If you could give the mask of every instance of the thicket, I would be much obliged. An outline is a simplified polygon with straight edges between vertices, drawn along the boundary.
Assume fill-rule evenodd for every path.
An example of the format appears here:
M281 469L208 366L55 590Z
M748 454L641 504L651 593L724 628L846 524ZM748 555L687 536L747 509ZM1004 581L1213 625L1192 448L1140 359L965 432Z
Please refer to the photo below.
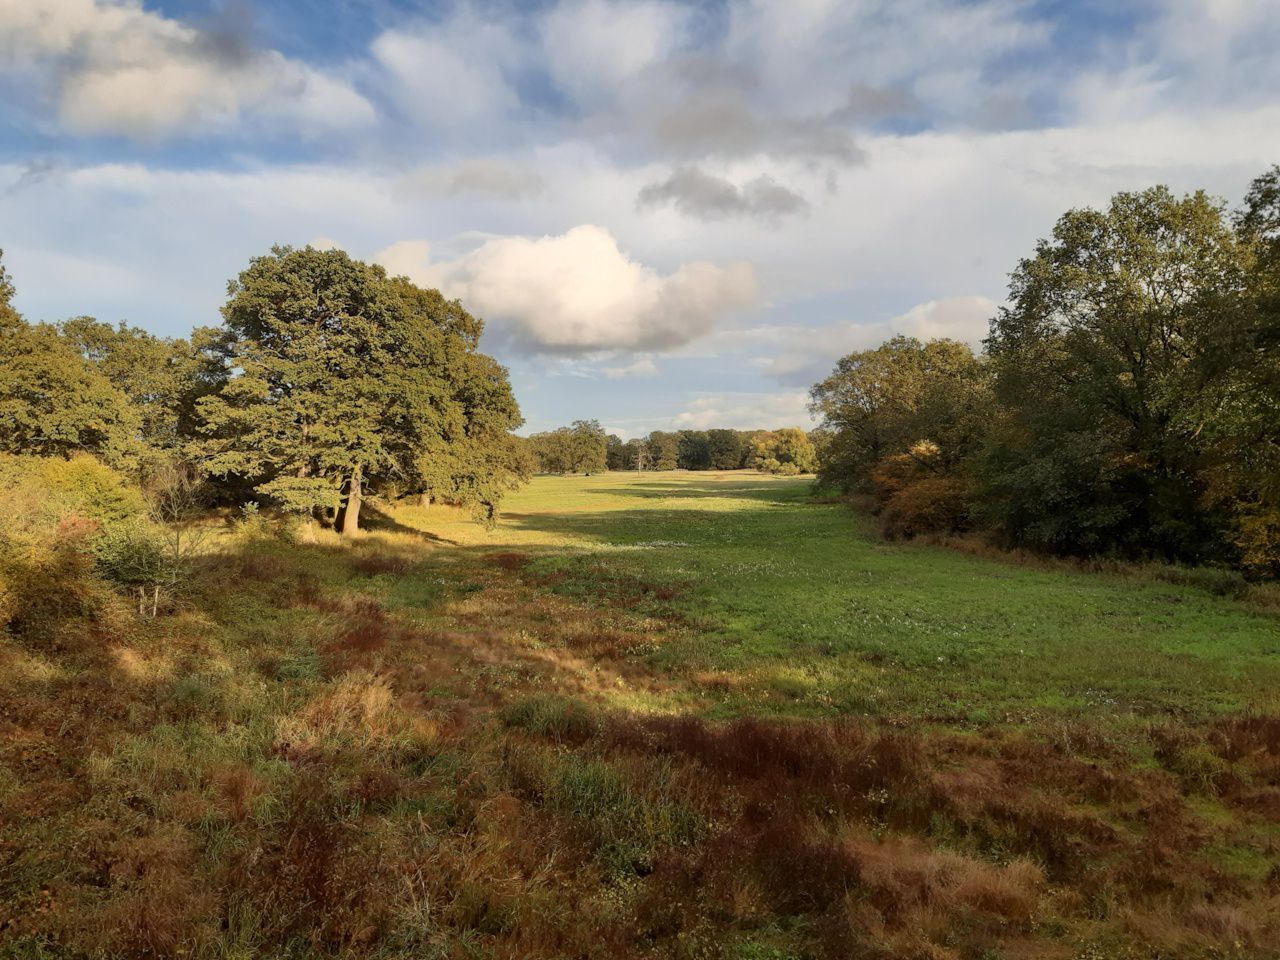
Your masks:
M870 496L891 535L986 530L1007 545L1064 555L1105 555L1179 563L1230 565L1256 577L1280 574L1280 166L1255 179L1240 209L1231 215L1224 204L1201 192L1179 197L1163 186L1115 196L1106 210L1070 210L1011 275L1008 303L994 316L982 355L957 342L898 337L875 349L848 355L811 392L811 409L821 421L819 479L826 485Z
M654 431L645 437L624 441L616 435L607 433L597 421L576 421L572 426L530 436L526 442L537 471L547 473L593 473L607 469L612 471L721 470L750 469L781 475L795 475L813 472L817 465L816 448L810 435L798 428L742 431L722 428L706 430Z
M206 499L232 505L260 501L355 532L365 500L415 495L468 506L491 518L505 493L528 475L526 455L512 432L522 421L504 369L477 348L484 325L456 302L337 251L279 247L253 260L230 286L221 327L197 329L189 339L161 338L124 324L114 327L84 316L56 324L27 322L12 308L13 283L0 265L0 453L68 458L88 453L145 488L180 474L197 476Z

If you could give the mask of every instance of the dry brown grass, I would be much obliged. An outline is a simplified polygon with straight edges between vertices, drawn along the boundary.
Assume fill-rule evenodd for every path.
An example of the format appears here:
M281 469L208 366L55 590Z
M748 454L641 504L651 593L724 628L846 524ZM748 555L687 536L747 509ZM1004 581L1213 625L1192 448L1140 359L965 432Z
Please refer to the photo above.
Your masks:
M91 957L385 956L815 958L1273 957L1280 942L1280 871L1225 865L1215 852L1236 831L1264 836L1280 824L1280 717L1229 716L1203 726L1161 720L1143 734L1154 762L1134 763L1133 748L1079 718L971 732L843 720L748 718L722 722L637 709L646 695L697 712L734 674L656 675L643 655L690 626L651 615L665 585L610 582L600 598L551 595L527 570L524 555L477 554L460 573L473 588L444 595L428 609L391 607L363 577L393 569L320 545L233 558L198 607L146 626L112 612L71 611L55 632L4 640L0 659L0 955ZM357 549L375 555L376 535Z

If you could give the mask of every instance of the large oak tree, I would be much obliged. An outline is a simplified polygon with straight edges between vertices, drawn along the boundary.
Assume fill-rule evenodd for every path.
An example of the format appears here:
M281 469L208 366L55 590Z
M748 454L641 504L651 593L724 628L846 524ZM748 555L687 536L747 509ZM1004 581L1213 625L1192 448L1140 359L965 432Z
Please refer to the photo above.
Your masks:
M302 513L334 506L342 533L359 529L361 505L371 492L417 493L472 506L491 518L504 492L520 479L513 467L511 430L522 422L504 368L477 350L483 324L457 303L335 250L278 248L255 260L230 285L221 347L230 376L220 392L199 402L204 438L197 447L210 473L251 477L261 492Z
M1118 193L1106 210L1070 210L1012 275L1009 304L993 320L988 346L996 369L996 394L1004 410L987 465L992 521L1014 539L1039 547L1069 552L1112 550L1186 560L1213 559L1225 518L1207 502L1204 422L1193 413L1222 358L1239 357L1232 331L1246 282L1248 253L1227 221L1222 205L1200 192L1179 198L1162 186L1136 193Z

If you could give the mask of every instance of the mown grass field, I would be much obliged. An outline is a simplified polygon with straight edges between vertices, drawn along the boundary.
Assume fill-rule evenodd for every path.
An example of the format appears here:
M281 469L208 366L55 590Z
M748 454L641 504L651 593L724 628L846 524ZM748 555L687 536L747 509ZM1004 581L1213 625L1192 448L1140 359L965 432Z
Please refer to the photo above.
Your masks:
M194 956L924 958L1280 957L1280 617L1262 606L1148 576L1015 564L939 547L884 542L846 505L813 501L808 482L744 474L649 474L538 479L510 499L493 530L440 507L385 510L358 542L245 529L222 534L172 614L147 621L96 589L0 641L0 956Z

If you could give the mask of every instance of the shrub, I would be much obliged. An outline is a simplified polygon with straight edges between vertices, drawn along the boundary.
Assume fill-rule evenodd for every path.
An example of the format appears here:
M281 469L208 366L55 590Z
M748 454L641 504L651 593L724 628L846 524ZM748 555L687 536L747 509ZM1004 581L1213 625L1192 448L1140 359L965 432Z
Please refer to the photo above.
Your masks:
M147 521L136 520L110 525L95 539L93 545L93 555L98 572L108 580L137 594L140 613L145 612L148 595L152 617L157 613L162 586L171 584L177 580L177 570L166 548L166 543L162 530Z
M965 529L969 522L969 487L963 479L946 471L938 446L925 441L916 444L910 452L885 458L872 469L871 478L874 495L886 535L908 537L931 533L951 533Z
M950 533L965 529L968 525L968 491L966 483L952 477L925 477L911 483L888 499L881 509L881 517L887 533L899 536L910 537L925 533Z
M127 482L123 476L88 455L77 455L68 460L48 459L43 461L40 475L50 490L70 508L70 512L80 514L100 523L110 523L140 514L145 508L141 492Z
M59 524L70 517L81 517L95 524L112 523L143 514L145 506L141 493L120 474L88 455L82 454L68 459L35 457L0 454L0 510L18 520L11 530L18 535L47 539L53 536Z
M0 535L0 626L16 636L31 639L51 635L62 621L91 614L102 598L101 588L92 575L91 563L77 540L64 539L29 546Z
M1252 574L1264 576L1280 574L1280 509L1255 506L1238 509L1234 541L1240 552L1242 566Z

